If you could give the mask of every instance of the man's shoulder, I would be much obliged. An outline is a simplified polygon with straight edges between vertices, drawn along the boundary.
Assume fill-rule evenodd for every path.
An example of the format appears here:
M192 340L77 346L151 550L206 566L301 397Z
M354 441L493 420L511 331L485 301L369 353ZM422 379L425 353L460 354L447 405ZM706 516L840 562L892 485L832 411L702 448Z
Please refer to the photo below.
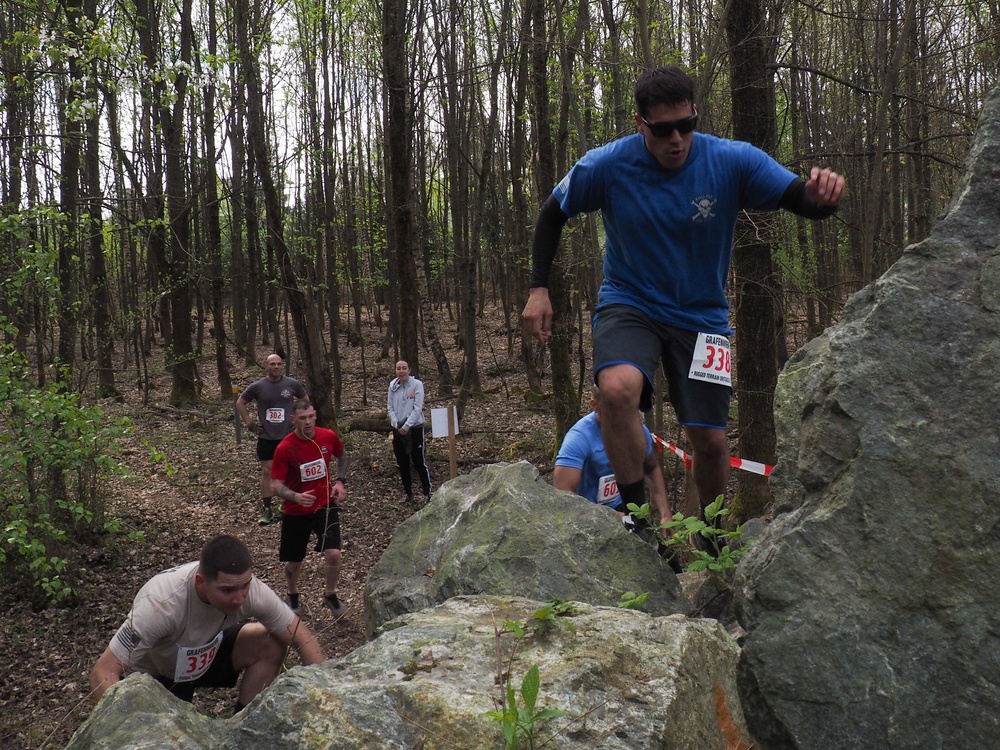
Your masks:
M163 580L173 579L184 580L194 575L199 564L197 560L177 565L162 571L153 576L152 580L160 579Z
M140 590L136 597L134 607L141 608L145 605L150 605L159 611L164 601L181 601L186 595L187 589L191 585L199 565L198 561L192 561L160 572L153 576Z
M619 166L630 163L638 157L644 157L646 153L645 145L640 133L634 133L614 140L589 150L580 161L591 166L598 166L606 164L614 166Z
M316 437L317 441L334 445L338 442L340 442L339 434L331 428L317 427L316 430Z
M591 412L578 420L567 432L563 441L564 445L587 441L591 440L595 434L600 434L600 430L594 412Z
M268 379L265 377L256 380L249 384L243 391L241 395L245 396L249 394L253 393L262 388Z
M295 432L293 431L287 434L278 444L275 448L275 455L277 456L279 452L283 455L293 448L296 443L300 441Z
M739 164L740 166L753 165L760 163L768 163L779 164L770 154L748 142L744 141L729 139L705 133L696 133L696 142L698 150L708 158L717 164L721 159L729 164Z
M274 388L283 390L290 389L294 392L304 392L304 387L301 382L297 379L287 375L282 375L279 381L268 381ZM267 377L261 380L267 380Z

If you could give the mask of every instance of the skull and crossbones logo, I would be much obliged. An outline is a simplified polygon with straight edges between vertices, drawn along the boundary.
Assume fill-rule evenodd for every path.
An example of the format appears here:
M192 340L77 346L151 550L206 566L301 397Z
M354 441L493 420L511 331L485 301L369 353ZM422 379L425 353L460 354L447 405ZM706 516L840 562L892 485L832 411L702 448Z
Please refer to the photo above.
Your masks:
M709 220L714 217L713 209L715 203L715 199L709 196L702 196L691 201L691 204L697 209L697 213L691 218L697 222L704 222Z

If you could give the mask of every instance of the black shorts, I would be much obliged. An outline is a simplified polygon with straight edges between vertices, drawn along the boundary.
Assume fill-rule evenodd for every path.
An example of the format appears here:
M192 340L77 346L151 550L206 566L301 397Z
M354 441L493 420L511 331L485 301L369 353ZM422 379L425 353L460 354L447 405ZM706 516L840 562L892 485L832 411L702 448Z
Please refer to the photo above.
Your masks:
M196 680L178 683L169 678L161 676L155 678L174 695L184 701L191 702L193 698L194 689L201 687L234 687L237 683L240 674L233 666L233 651L239 631L247 623L243 622L232 626L223 631L223 638L216 656L208 670Z
M341 549L339 510L333 504L307 515L299 515L283 514L279 554L279 562L303 562L311 534L316 534L317 540L314 550L320 552L329 549Z
M271 440L263 438L258 438L256 448L256 450L258 461L272 461L276 448L280 444L281 440Z
M644 411L651 410L655 370L661 361L667 381L669 397L679 424L723 429L727 427L731 390L729 386L692 379L688 377L699 332L676 328L654 320L639 309L627 305L617 304L602 307L595 317L593 339L594 379L599 385L598 374L605 367L618 364L629 364L636 367L643 373L645 381L640 400L640 408Z

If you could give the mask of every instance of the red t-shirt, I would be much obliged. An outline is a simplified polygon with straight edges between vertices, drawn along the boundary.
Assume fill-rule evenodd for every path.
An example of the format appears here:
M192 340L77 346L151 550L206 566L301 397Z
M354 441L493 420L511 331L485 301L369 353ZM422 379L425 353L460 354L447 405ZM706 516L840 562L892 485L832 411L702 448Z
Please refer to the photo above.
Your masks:
M315 504L308 508L288 500L283 501L283 513L289 515L308 515L324 507L330 502L336 477L331 477L329 467L332 456L338 458L343 454L344 446L338 436L333 430L317 427L315 437L311 440L300 438L294 431L285 437L277 447L272 460L271 477L280 481L287 487L297 493L303 493L312 490L317 499Z

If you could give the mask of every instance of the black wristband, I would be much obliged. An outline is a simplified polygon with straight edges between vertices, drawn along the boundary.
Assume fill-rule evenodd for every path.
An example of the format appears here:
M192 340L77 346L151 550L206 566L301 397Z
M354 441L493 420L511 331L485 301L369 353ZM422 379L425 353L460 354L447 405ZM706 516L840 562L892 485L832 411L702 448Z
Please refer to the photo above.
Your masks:
M335 481L336 481L340 482L346 486L346 478L341 477L337 477Z

